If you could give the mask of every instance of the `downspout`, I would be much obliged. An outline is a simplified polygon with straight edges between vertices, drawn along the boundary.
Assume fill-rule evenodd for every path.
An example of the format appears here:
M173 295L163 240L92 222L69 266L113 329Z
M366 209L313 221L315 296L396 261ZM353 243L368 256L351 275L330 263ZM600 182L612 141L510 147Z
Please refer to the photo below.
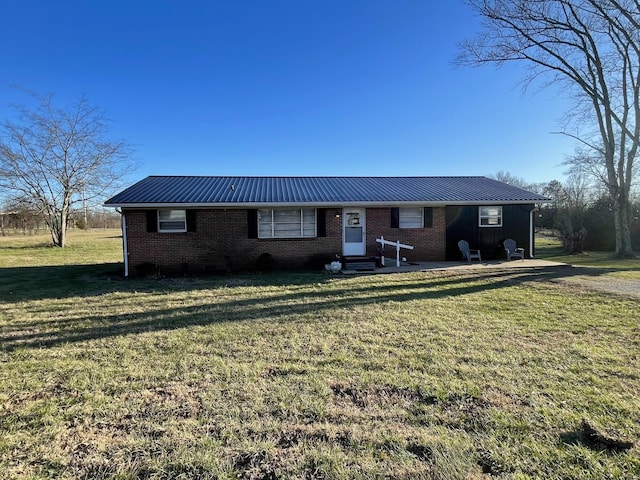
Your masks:
M123 241L123 253L124 273L124 277L128 279L129 273L128 246L127 238L126 219L123 211L116 209L121 215L121 225Z
M530 212L530 245L529 249L530 253L530 258L534 258L534 238L535 234L534 227L534 215L536 210L534 205L534 207Z

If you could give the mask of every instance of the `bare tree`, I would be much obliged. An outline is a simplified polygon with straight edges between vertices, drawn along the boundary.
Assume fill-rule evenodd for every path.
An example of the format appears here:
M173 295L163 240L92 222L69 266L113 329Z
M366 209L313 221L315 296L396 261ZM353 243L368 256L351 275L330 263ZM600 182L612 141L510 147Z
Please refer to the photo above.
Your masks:
M634 171L634 165L640 142L640 0L466 0L472 9L479 14L483 22L483 29L477 37L462 44L458 63L467 65L500 64L511 61L524 61L531 66L526 83L543 76L551 84L558 84L572 94L575 101L574 107L568 114L569 121L562 133L575 139L585 148L592 152L591 157L601 159L603 168L601 178L614 202L616 241L616 255L620 257L632 257L630 226L630 192ZM592 126L592 131L568 131L571 125L577 127Z
M117 187L122 178L133 166L130 159L131 147L122 141L114 141L107 138L109 121L101 110L89 104L86 98L81 97L68 108L56 108L53 103L54 96L31 93L36 102L35 107L15 106L16 118L0 123L0 186L9 202L19 202L42 214L50 231L54 245L64 247L66 243L66 231L74 205L102 201L107 194Z
M489 178L493 178L497 180L507 184L525 189L529 189L530 185L524 178L514 175L507 171L501 171L488 175Z
M544 189L544 194L552 198L554 202L545 210L553 216L553 225L559 232L563 243L563 247L567 253L582 253L586 237L588 232L585 226L585 219L588 207L595 199L589 182L584 175L570 175L564 185L556 180L549 182Z

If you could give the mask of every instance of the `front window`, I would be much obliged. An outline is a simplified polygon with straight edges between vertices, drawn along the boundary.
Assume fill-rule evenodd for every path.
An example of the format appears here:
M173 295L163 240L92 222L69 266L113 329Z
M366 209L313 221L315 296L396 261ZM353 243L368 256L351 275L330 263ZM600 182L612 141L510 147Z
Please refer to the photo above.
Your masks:
M297 209L260 209L258 212L258 238L291 238L316 237L316 210L312 208L299 208Z
M399 208L399 228L422 228L423 224L424 216L422 207L411 207L409 208Z
M502 206L487 206L479 208L479 213L480 221L479 225L482 227L502 227Z
M186 210L158 210L158 232L187 232L186 221Z

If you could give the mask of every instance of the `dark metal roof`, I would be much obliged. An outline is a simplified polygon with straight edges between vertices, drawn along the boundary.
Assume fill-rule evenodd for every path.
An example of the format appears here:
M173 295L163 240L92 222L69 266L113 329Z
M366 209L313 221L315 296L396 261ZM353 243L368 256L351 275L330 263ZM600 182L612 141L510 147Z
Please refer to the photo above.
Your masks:
M225 206L270 205L385 205L408 204L468 204L491 203L533 203L547 201L546 197L485 177L271 177L197 176L149 176L121 192L105 202L105 206L120 207L164 206Z

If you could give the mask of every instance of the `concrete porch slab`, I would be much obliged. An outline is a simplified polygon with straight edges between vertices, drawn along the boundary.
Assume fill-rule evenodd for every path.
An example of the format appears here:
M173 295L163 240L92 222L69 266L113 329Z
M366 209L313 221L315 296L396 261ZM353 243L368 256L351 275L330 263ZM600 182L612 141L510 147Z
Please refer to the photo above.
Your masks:
M567 265L562 263L538 259L510 260L494 260L470 263L457 261L429 262L414 262L408 263L404 262L400 267L396 267L394 262L392 267L387 260L387 266L376 269L372 271L341 271L345 274L372 274L395 273L426 271L447 270L455 271L459 270L463 271L467 270L490 269L521 268L534 268L553 267Z

